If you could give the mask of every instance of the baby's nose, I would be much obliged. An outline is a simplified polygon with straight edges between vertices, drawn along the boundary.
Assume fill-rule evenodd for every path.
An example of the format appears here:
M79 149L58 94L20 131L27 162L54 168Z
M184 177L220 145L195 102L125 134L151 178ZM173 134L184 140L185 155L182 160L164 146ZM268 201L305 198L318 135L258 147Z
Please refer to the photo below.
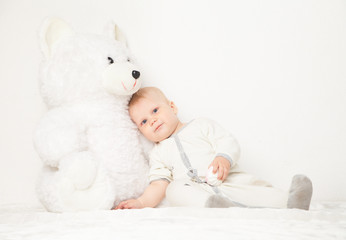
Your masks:
M153 125L157 120L156 118L152 118L150 124L152 127Z

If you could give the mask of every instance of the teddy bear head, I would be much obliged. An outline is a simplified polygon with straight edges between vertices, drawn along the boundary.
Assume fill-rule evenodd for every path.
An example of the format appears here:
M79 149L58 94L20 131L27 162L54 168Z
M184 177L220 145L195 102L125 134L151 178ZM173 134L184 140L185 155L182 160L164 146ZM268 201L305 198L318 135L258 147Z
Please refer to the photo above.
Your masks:
M53 107L68 103L88 100L94 98L116 96L127 99L140 88L141 82L140 73L136 66L132 63L132 58L126 44L125 39L115 24L108 24L107 30L108 35L79 34L73 31L70 26L60 19L54 18L50 18L45 21L41 28L40 35L40 43L44 58L40 68L40 86L41 94L48 106Z

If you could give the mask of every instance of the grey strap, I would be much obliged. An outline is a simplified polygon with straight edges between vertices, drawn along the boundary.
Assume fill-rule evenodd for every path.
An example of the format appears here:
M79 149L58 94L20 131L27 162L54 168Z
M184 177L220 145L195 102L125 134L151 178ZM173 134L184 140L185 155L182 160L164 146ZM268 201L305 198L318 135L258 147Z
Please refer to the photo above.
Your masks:
M197 169L192 168L191 164L185 152L178 136L176 135L174 135L174 139L178 149L180 153L181 158L185 166L188 170L187 174L190 178L199 183L204 183L198 176L198 174Z
M201 180L198 176L198 171L192 167L188 157L185 152L182 145L180 140L178 136L176 135L174 135L174 139L178 149L180 153L181 158L185 166L188 170L187 174L192 180L197 182L200 183L206 183L206 182ZM220 193L219 189L215 186L210 186L215 193L218 194Z
M198 176L198 171L192 167L188 157L185 152L182 145L180 140L178 136L177 135L173 135L174 139L180 154L182 160L185 166L188 170L187 174L192 180L197 182L200 183L206 183L206 182L201 180ZM238 202L234 201L228 197L223 194L216 186L211 186L210 184L210 186L215 193L216 194L220 194L229 199L234 204L239 207L249 207L245 205Z

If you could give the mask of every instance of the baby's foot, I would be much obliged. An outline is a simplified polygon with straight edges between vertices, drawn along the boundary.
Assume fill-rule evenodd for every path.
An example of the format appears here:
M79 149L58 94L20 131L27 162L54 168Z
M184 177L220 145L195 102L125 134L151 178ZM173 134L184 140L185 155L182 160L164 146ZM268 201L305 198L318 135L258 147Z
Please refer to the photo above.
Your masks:
M291 186L289 192L288 200L287 204L287 208L296 208L300 209L309 210L313 189L312 184L310 179L304 175L295 175L292 180Z
M206 202L205 205L206 208L226 208L235 206L233 202L227 198L223 196L219 195L213 195L209 197Z

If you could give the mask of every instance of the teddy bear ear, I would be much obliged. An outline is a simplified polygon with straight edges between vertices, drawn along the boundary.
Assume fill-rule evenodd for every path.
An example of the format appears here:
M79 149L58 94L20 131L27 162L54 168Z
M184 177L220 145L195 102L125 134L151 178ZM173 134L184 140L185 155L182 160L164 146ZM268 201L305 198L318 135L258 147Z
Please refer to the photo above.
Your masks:
M67 23L62 20L58 18L52 17L53 18L49 18L45 19L40 29L39 35L40 41L40 46L43 53L46 58L49 58L51 54L52 50L52 49L57 42L64 38L73 34L73 30L72 29Z
M105 31L106 35L122 43L127 47L127 43L126 39L124 35L119 28L113 21L109 21L109 22L106 26Z

